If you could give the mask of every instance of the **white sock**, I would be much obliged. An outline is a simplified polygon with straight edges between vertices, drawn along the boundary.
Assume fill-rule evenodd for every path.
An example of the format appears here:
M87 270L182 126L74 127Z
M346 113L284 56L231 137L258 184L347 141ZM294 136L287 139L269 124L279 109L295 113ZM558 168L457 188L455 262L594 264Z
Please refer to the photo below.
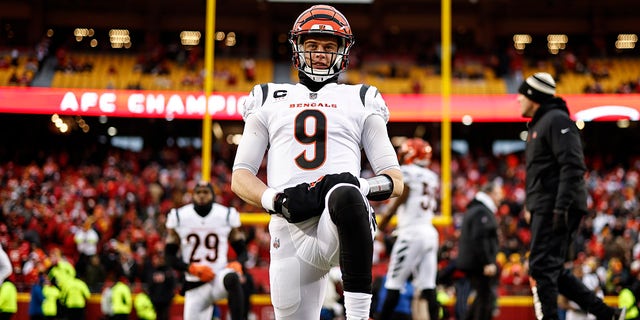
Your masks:
M346 315L346 320L368 320L369 318L372 295L370 294L354 292L344 292L344 299Z

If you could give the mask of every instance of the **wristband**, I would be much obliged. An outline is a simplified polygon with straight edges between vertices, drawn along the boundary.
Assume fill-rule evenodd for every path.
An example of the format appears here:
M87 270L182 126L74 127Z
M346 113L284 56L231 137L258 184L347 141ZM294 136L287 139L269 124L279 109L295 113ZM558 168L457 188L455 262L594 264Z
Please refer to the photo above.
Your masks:
M393 191L394 185L392 178L386 174L383 174L367 179L369 186L369 192L367 195L368 199L376 201L380 201L388 199L391 195Z
M261 200L261 204L265 210L266 209L269 213L274 211L274 200L277 194L276 190L272 188L268 188L262 193Z

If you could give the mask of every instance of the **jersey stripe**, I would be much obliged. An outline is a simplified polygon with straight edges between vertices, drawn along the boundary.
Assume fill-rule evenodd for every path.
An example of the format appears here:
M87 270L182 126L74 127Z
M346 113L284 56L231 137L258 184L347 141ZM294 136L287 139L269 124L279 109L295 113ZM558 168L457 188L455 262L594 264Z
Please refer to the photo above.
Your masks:
M365 105L365 99L366 93L370 87L370 85L363 84L360 89L359 93L361 101L363 105L364 107Z
M261 84L262 94L262 101L261 105L265 105L264 104L267 98L268 90L268 84Z

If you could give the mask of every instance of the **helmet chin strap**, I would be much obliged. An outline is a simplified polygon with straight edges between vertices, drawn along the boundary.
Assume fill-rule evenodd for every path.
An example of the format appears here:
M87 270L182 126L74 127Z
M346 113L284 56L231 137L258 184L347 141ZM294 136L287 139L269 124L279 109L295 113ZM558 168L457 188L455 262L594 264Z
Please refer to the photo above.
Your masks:
M342 72L337 66L341 64L343 57L336 53L336 57L329 67L330 68L324 69L312 68L313 62L312 57L308 63L304 57L304 52L301 54L304 62L303 67L300 71L307 75L310 79L316 82L324 82L336 76Z
M311 72L303 71L302 71L304 74L312 80L319 83L324 82L338 75L338 73L329 74L325 75L319 75ZM312 68L308 67L310 68L305 67L305 70L312 69Z

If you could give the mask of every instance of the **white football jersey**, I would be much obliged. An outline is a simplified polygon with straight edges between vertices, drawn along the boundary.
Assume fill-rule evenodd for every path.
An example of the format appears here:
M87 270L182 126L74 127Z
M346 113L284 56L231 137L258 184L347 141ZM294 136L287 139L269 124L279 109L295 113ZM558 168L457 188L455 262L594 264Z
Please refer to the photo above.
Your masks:
M198 263L208 265L215 272L224 269L228 263L228 239L232 228L240 227L240 216L236 209L231 207L227 207L214 203L211 211L204 217L200 216L194 209L192 204L188 204L179 208L171 210L167 217L166 227L170 229L174 229L180 238L180 244L182 259L186 264L193 263ZM186 281L199 281L198 278L186 272Z
M254 87L249 98L244 103L243 116L245 120L251 116L256 117L269 134L269 149L267 161L267 185L278 190L304 182L311 182L326 174L349 172L356 176L360 176L363 127L367 117L376 114L388 121L388 109L381 95L375 87L329 83L315 93L302 84L277 84L271 83L267 85L258 85ZM374 167L376 159L369 159Z
M424 167L413 164L410 164L401 166L405 184L409 186L410 192L406 201L398 209L397 216L398 228L413 226L431 225L433 216L438 207L439 178L434 172Z

